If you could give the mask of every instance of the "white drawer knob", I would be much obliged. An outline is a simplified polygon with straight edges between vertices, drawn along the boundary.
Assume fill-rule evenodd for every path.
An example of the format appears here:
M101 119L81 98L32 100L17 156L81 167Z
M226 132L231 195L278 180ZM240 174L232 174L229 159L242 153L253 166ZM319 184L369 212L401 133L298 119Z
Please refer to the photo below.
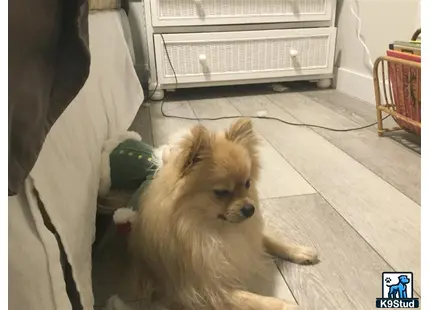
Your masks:
M298 51L295 49L291 49L290 52L291 57L296 57L298 55Z
M200 54L199 57L199 61L203 64L205 64L207 59L206 55L204 54Z

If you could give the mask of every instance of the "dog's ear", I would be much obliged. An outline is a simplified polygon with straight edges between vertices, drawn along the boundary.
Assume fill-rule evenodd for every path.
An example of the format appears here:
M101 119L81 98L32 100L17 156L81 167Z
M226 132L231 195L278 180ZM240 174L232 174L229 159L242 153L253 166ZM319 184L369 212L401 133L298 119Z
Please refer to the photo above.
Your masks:
M181 162L180 163L182 173L187 173L194 165L210 155L210 133L203 125L198 125L190 129L190 134L185 137L182 142L180 147L181 153L179 157Z
M254 179L258 179L260 171L259 150L258 146L259 146L261 141L257 134L254 132L252 121L248 118L242 118L232 124L230 128L226 131L225 135L226 139L232 141L241 145L247 149L251 157L252 163L252 167L251 174Z
M253 151L258 144L259 144L259 140L257 136L254 131L252 121L248 118L242 118L233 123L227 131L225 135L227 140L233 141L241 144Z

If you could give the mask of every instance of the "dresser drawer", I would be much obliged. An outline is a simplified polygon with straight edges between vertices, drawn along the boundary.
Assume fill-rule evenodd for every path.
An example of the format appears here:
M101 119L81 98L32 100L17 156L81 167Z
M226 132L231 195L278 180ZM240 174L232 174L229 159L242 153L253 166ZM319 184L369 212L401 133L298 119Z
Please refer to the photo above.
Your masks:
M294 29L234 32L198 33L154 35L158 82L162 84L175 84L175 72L179 83L191 83L225 81L258 79L327 74L332 74L335 46L336 28L308 28L306 29Z
M333 0L151 0L151 5L152 23L154 27L167 26L213 25L234 24L267 23L294 22L307 21L329 21L332 17L333 5Z

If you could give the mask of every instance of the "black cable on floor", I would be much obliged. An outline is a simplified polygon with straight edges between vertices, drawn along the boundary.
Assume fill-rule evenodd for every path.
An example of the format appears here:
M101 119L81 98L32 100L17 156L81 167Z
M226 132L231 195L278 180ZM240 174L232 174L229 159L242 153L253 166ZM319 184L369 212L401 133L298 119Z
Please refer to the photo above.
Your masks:
M180 119L186 120L205 121L213 121L227 119L235 119L244 117L254 119L261 119L272 120L280 122L288 125L301 127L316 128L337 132L347 132L360 130L368 128L374 126L379 122L375 122L367 125L345 129L333 128L319 125L303 123L295 123L287 121L281 119L276 117L266 116L243 116L245 115L237 116L225 116L212 118L186 117L175 115L169 115L164 112L164 108L165 100L163 99L161 103L161 112L164 117ZM178 81L176 73L170 57L164 37L162 34L160 34L169 64L173 72L175 80L175 90L178 86ZM148 100L150 100L158 88L158 82L152 94ZM381 119L384 120L391 116L387 115Z
M152 100L152 98L157 90L158 90L159 84L157 83L151 95L149 95L147 99L144 99L143 103L144 101L144 103ZM148 94L149 92L149 87L148 89Z

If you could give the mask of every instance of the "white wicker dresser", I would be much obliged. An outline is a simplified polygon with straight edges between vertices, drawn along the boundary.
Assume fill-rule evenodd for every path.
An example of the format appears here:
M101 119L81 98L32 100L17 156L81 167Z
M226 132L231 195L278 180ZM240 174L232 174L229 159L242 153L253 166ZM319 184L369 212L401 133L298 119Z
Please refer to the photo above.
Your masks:
M178 88L301 80L316 81L320 87L329 87L333 76L333 68L336 33L334 25L336 0L144 0L150 74L149 83L149 90L154 92L153 99L163 99L164 90Z

